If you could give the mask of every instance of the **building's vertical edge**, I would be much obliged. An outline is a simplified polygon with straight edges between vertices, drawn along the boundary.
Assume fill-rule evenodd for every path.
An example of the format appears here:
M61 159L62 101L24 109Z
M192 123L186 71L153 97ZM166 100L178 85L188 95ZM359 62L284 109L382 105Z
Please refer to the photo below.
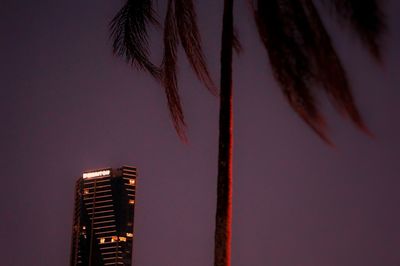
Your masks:
M70 266L74 266L78 264L79 243L80 225L79 227L80 221L80 214L81 196L82 180L81 178L76 181L75 187L74 206L73 213L72 234L71 244L70 261Z
M133 249L134 227L134 213L136 201L136 188L137 168L129 166L122 166L122 174L125 181L126 179L125 185L125 189L127 197L128 204L127 213L127 222L126 231L127 241L130 251L127 257L127 261L129 261L129 266L133 265L133 253L134 253Z
M134 195L135 204L133 204L132 209L133 215L132 219L133 221L132 228L132 232L135 237L135 215L136 197L136 191L137 183L138 171L136 167L135 168L135 185L134 190L135 188ZM131 258L132 265L134 265L134 262L133 251L132 251ZM133 250L133 240L132 238L132 250Z

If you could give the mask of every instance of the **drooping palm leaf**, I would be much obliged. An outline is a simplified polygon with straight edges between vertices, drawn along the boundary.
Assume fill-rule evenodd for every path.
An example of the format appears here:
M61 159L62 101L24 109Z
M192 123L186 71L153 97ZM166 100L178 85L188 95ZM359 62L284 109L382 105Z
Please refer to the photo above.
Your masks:
M302 0L301 2L303 9L298 11L304 14L307 19L306 23L303 26L307 49L309 49L309 54L314 60L315 64L314 68L316 72L315 75L315 79L321 83L334 105L340 113L349 116L352 121L363 131L368 132L368 130L364 123L362 118L357 109L351 91L350 84L348 80L346 72L333 46L331 39L322 22L316 8L311 0Z
M243 48L239 39L239 35L235 27L234 26L233 35L233 40L232 44L234 49L237 54L241 54L243 52Z
M353 28L355 32L368 47L370 52L379 60L381 56L380 49L380 39L386 27L384 19L384 15L381 9L381 4L376 0L323 0L324 3L332 6L337 16L342 20L347 22Z
M213 94L217 95L217 90L207 68L201 45L200 36L197 24L195 10L192 0L169 0L165 21L164 36L164 55L161 69L153 64L149 59L147 26L149 23L158 24L154 16L154 11L152 7L152 0L128 0L122 8L113 19L111 23L111 35L113 39L113 48L114 54L125 58L127 61L141 69L147 71L157 79L161 79L166 92L170 112L176 131L182 140L186 140L185 131L186 127L178 90L177 73L177 48L180 42L184 49L188 59L194 71L197 76Z
M217 90L215 85L208 71L202 50L201 45L201 40L197 24L197 18L193 2L192 0L175 0L175 16L177 27L179 33L180 41L183 47L187 57L193 69L199 80L203 82L210 92L217 95Z
M179 36L177 22L175 14L176 12L174 2L174 0L169 0L168 3L167 12L165 20L164 33L164 53L162 65L162 71L163 77L162 79L168 101L168 105L175 129L182 140L186 141L185 129L186 125L185 124L183 112L179 94L178 92L177 73L177 47L179 43Z
M291 106L325 141L329 142L325 131L325 123L313 96L311 91L317 84L322 86L339 112L347 116L361 129L369 132L354 102L346 72L334 48L330 37L312 0L301 0L297 1L283 0L270 1L266 0L258 0L254 8L255 15L260 36L267 50L274 75L282 88ZM363 39L369 46L371 51L378 58L379 52L378 38L382 29L383 25L377 12L371 12L370 8L377 4L370 0L366 11L375 16L368 22L355 0L333 0L339 13L350 10L352 15L352 23L358 27L358 31Z
M325 122L316 105L315 99L310 88L312 84L314 75L314 64L309 57L309 53L304 44L304 38L298 24L293 19L294 16L298 16L296 8L291 1L279 0L275 1L263 0L259 0L254 7L255 15L259 33L262 41L268 53L273 73L282 88L283 92L291 106L318 135L328 143L330 143L325 131Z
M150 23L157 24L154 14L151 0L128 0L125 4L112 20L110 25L111 29L111 34L113 41L113 53L124 58L130 63L141 69L148 71L152 76L158 79L160 78L160 69L149 60L147 25Z

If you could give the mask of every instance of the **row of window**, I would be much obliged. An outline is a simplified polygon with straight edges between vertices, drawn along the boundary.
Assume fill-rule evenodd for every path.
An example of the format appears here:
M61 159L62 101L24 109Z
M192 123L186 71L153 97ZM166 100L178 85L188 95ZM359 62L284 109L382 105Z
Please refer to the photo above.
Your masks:
M118 236L106 237L99 238L99 240L100 244L118 242L125 242L127 241L127 237L133 237L133 233L126 233L126 237L122 236Z
M84 190L84 194L86 195L90 193L91 192L89 191L94 189L94 187L90 188L85 188ZM134 179L129 179L129 185L134 185L136 184L136 180ZM95 188L99 188L110 187L110 185L105 185L101 186L98 186ZM108 191L110 190L106 190L104 191ZM97 192L101 192L103 191L99 191Z

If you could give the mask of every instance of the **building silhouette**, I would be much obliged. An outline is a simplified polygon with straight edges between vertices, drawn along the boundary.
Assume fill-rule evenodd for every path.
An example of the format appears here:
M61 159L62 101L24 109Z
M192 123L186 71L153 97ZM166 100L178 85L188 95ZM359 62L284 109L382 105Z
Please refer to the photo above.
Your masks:
M79 265L86 266L117 265L132 265L132 245L134 234L133 228L134 222L135 191L136 183L136 167L123 166L117 169L107 168L83 173L76 183L74 212L73 215L72 242L71 247L70 266L75 266Z

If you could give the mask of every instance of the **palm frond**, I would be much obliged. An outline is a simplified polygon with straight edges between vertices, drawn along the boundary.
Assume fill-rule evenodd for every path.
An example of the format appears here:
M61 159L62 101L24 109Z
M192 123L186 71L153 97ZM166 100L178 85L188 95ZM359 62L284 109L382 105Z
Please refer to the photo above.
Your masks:
M236 28L234 26L233 37L233 47L235 51L237 54L241 54L243 52L243 48L239 39L239 34Z
M352 121L362 130L369 133L367 128L355 104L351 91L351 87L345 70L334 48L330 37L323 24L316 8L312 0L301 0L304 10L304 16L307 20L303 27L304 34L310 56L312 56L315 63L315 79L321 83L334 105L340 113L349 116ZM298 12L302 14L303 10Z
M113 40L113 53L124 58L130 63L141 69L148 71L153 76L158 79L160 78L160 69L149 60L147 25L150 23L157 24L152 6L152 0L127 0L126 4L121 9L112 20L110 24L111 32L111 36Z
M164 34L164 53L162 65L163 82L168 102L169 111L175 128L180 138L184 141L186 141L185 129L186 127L182 107L178 90L177 75L177 48L179 41L179 36L177 23L175 13L176 12L174 4L174 0L169 0L165 21Z
M197 18L193 2L192 0L175 0L175 17L180 40L189 61L195 73L201 82L202 81L209 91L216 95L217 91L216 87L208 71L205 59L203 53L201 44L201 40L197 24Z
M273 1L267 0L258 0L254 7L255 16L260 37L268 53L273 73L282 88L283 92L291 106L308 125L327 143L331 143L326 133L326 127L324 119L319 110L315 99L311 90L314 74L314 66L309 57L309 53L304 44L304 39L293 16L297 15L292 3L298 1L293 1L277 0Z
M369 133L357 108L351 92L351 87L346 72L336 51L329 35L312 0L301 0L297 1L283 0L270 1L266 0L258 0L255 12L258 27L261 38L267 50L274 75L280 84L293 109L325 140L329 142L325 131L325 123L310 89L318 85L322 86L337 110L344 115L349 116L352 122L362 130Z
M385 30L386 26L383 13L377 0L324 0L325 4L329 4L333 6L333 9L338 18L349 23L350 25L359 36L363 42L368 47L371 54L379 60L381 56L380 47L380 41L382 34Z

